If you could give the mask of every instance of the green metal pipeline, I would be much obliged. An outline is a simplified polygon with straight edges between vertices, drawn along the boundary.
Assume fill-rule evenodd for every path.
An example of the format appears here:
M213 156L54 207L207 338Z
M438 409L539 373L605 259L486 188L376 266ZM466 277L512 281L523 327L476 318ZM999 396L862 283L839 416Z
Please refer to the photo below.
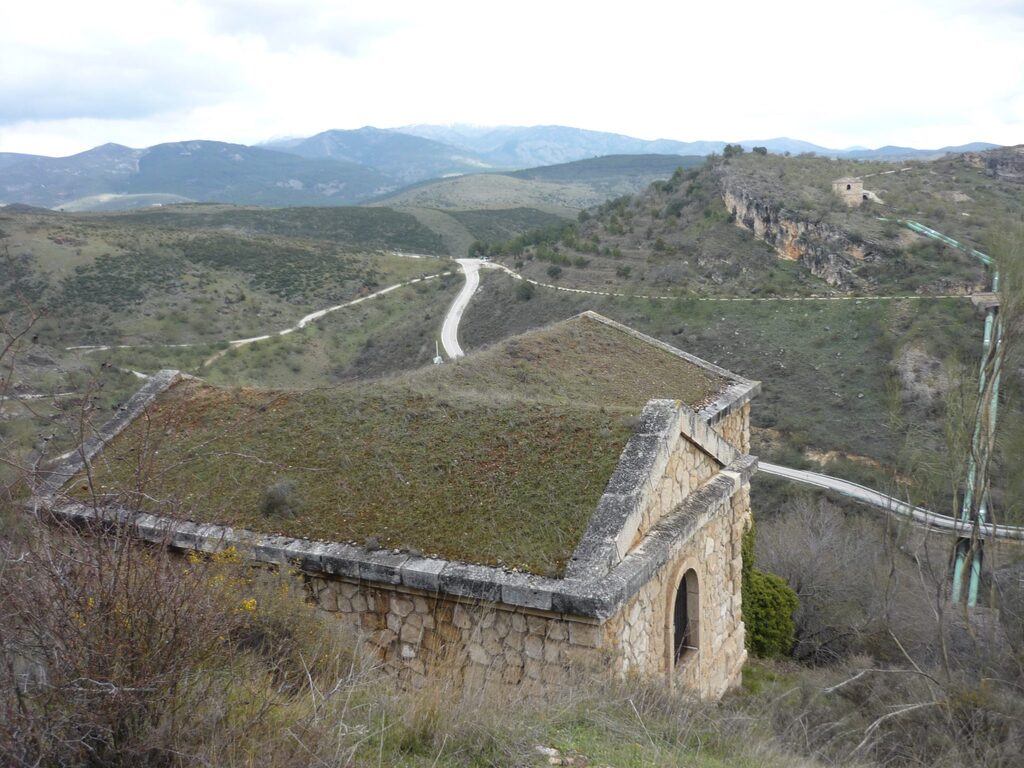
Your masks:
M988 414L989 418L988 433L986 437L990 445L996 428L999 390L1001 373L1001 357L997 354L993 359L992 397L990 402ZM983 550L979 549L972 559L972 565L967 599L968 605L972 607L976 605L980 582ZM986 524L989 502L989 490L986 484L978 514L978 522L979 530ZM997 351L1002 341L1003 328L1001 320L997 315L995 325L994 347Z
M989 503L988 483L985 479L980 483L978 460L983 459L982 469L987 474L989 459L989 448L995 431L1001 371L1000 349L1003 333L997 307L990 307L986 313L978 391L979 405L968 462L968 471L960 518L964 522L981 528L986 522ZM951 597L954 602L959 602L963 590L964 570L970 553L970 572L967 595L967 605L976 606L981 574L982 552L979 539L977 549L972 553L972 538L962 537L957 541ZM916 221L878 217L883 221L894 221L916 232L937 240L977 258L988 267L995 263L991 257ZM979 406L986 394L989 360L992 360L992 381L990 401L988 407L988 430L985 432L985 409ZM999 269L993 269L991 292L997 294L1000 284ZM981 494L977 515L973 513L975 497L980 484Z

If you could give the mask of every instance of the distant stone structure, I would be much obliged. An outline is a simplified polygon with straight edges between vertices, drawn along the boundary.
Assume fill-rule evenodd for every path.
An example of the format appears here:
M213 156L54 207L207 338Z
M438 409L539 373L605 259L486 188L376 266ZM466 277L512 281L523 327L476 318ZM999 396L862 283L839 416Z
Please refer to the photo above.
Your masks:
M839 196L847 205L852 207L859 206L867 198L864 191L862 179L854 177L843 177L832 182L832 187L833 193Z
M170 370L153 377L96 437L53 469L40 487L35 501L67 519L83 521L105 515L131 516L139 536L184 550L215 551L230 546L254 562L300 568L309 598L404 685L421 686L430 675L451 674L457 687L515 689L537 696L594 670L653 677L713 700L738 683L745 656L741 593L741 538L751 523L750 482L757 460L749 454L750 402L761 386L593 313L586 313L576 321L596 324L603 338L646 344L653 354L670 356L670 363L714 376L719 385L712 395L689 405L674 399L648 400L563 575L559 578L425 556L416 552L289 538L123 510L100 510L63 498L61 491L104 446L185 377Z

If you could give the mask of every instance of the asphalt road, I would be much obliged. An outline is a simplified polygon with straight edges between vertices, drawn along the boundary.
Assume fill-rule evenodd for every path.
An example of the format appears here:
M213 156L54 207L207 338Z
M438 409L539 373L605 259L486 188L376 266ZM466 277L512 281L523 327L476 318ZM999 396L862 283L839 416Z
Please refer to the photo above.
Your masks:
M849 481L814 472L789 468L764 462L759 462L759 471L815 487L828 489L883 510L898 517L909 519L922 526L970 536L970 526L953 517L938 514L922 508L911 505L898 499ZM985 525L981 532L982 537L1002 539L1024 540L1024 527L999 525Z
M479 270L481 263L479 259L468 259L457 259L466 279L465 284L448 311L443 323L441 337L441 344L449 358L454 359L465 355L458 341L458 329L463 313L479 285Z

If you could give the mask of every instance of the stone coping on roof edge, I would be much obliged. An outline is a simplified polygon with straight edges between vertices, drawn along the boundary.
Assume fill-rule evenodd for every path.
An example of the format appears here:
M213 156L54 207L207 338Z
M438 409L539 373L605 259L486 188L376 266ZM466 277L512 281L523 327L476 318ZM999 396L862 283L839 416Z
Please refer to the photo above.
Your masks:
M608 572L594 579L557 579L494 567L420 556L406 551L385 549L374 550L354 545L263 534L223 525L200 523L119 508L99 509L77 502L62 503L55 496L35 497L29 504L33 513L84 528L131 525L134 535L145 541L178 549L213 553L232 547L246 560L280 566L296 566L307 572L369 582L383 586L403 587L460 598L603 621L614 614L717 510L722 502L727 502L756 469L756 457L743 455L692 493L650 530L639 546Z
M740 453L698 415L679 400L649 400L641 412L638 424L623 450L610 479L566 568L566 578L587 580L603 576L625 557L637 526L652 498L658 491L658 486L674 448L679 440L689 440L715 459L720 466L727 466L739 459Z
M748 402L761 391L761 382L747 379L719 366L677 348L672 345L636 330L602 315L592 310L586 310L579 315L603 324L651 345L707 371L725 380L728 384L711 400L696 410L697 414L709 424L714 424Z
M104 424L78 447L66 454L53 469L40 472L40 481L36 484L35 493L40 496L48 496L56 492L68 482L72 477L82 471L91 460L112 440L133 422L157 397L179 381L193 377L174 369L165 369L156 373L124 404L118 408L114 416Z

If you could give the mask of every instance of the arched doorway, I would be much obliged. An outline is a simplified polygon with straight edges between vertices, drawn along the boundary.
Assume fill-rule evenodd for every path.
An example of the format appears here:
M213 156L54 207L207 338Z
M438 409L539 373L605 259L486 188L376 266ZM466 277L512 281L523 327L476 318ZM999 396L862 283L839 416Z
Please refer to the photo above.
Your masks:
M674 602L673 615L673 658L676 663L699 650L699 586L696 572L691 568L685 572L678 585Z

